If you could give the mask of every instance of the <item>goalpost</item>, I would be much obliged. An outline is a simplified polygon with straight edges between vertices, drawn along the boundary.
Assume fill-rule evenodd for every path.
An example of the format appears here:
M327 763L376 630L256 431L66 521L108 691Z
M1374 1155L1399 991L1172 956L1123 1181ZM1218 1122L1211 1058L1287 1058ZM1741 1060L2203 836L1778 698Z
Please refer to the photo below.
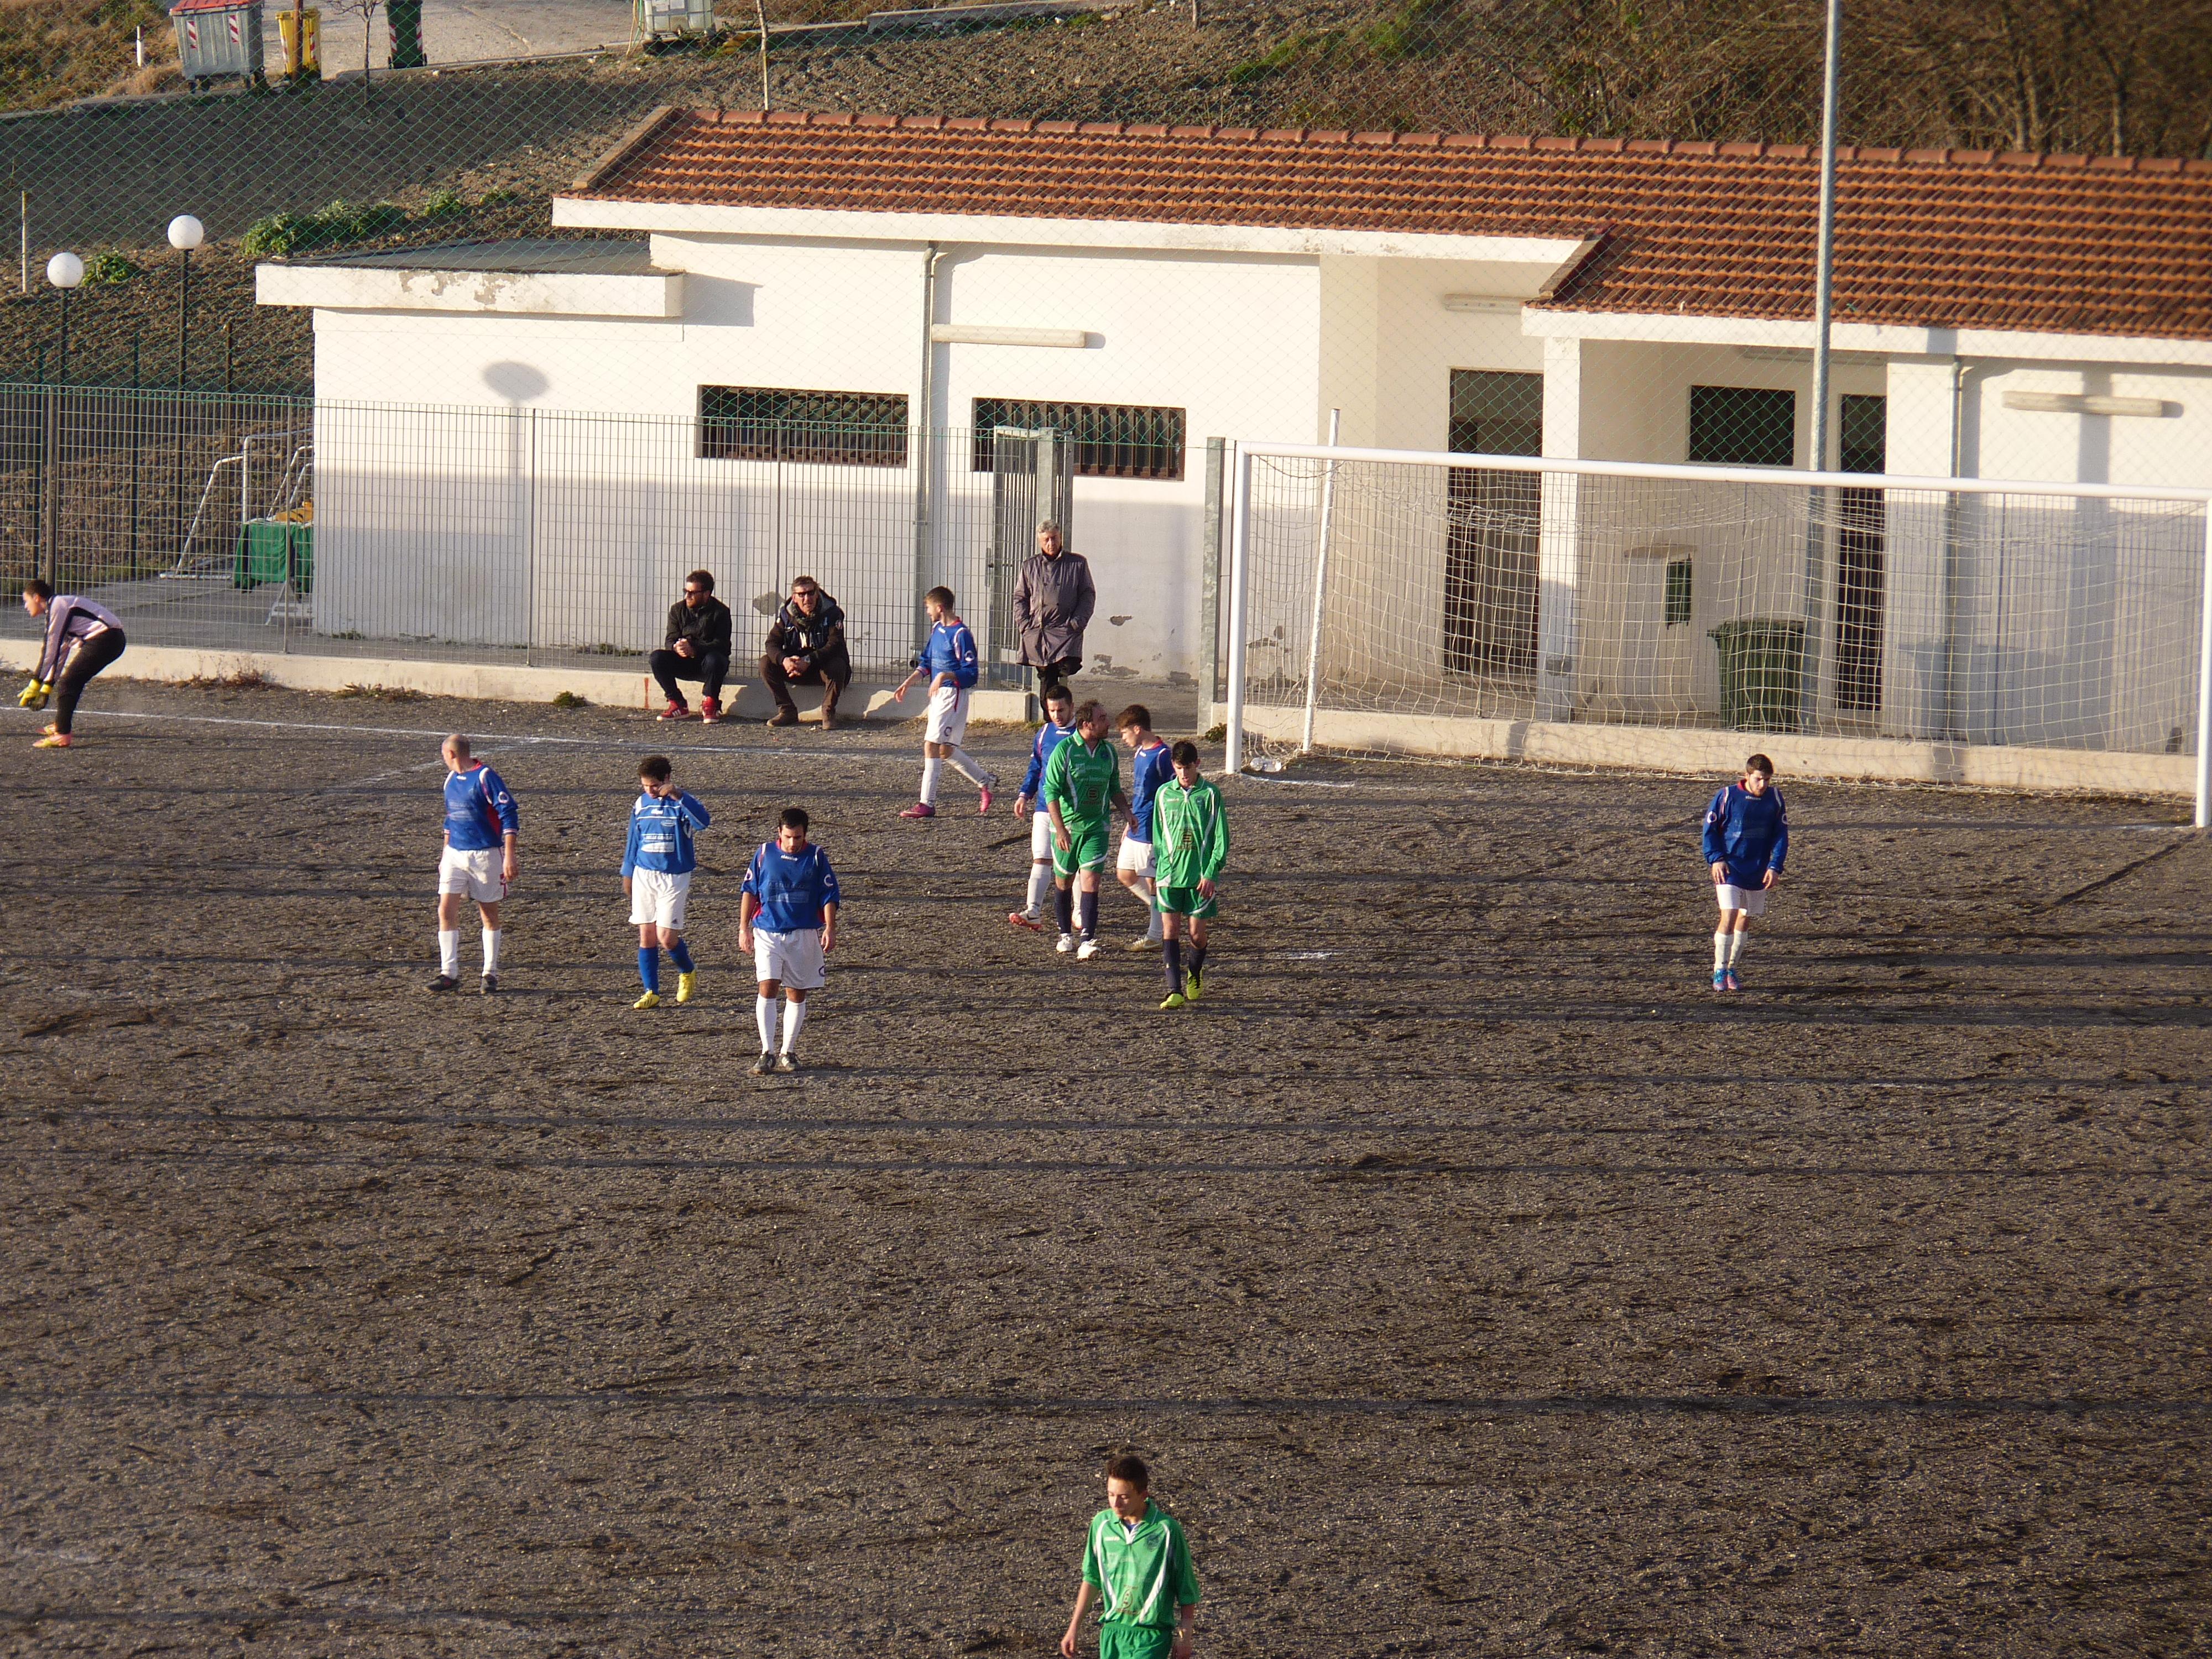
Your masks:
M1497 756L1705 769L1740 763L1749 735L1800 770L2124 790L2194 788L2198 826L2212 809L2212 490L1914 477L1247 443L1235 455L1226 679L1228 766L1239 771L1254 751Z

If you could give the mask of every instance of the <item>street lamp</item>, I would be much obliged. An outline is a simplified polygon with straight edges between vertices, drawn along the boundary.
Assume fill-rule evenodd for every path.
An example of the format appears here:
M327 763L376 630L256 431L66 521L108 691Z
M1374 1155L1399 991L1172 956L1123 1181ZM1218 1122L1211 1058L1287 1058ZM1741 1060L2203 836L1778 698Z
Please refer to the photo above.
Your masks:
M179 281L178 389L184 390L186 378L190 266L191 253L204 241L204 229L199 219L189 215L179 215L171 221L167 230L168 243L182 254Z
M64 251L52 255L46 266L46 272L49 284L58 291L60 304L58 380L63 385L67 385L68 304L70 292L82 283L86 272L82 259L76 253Z

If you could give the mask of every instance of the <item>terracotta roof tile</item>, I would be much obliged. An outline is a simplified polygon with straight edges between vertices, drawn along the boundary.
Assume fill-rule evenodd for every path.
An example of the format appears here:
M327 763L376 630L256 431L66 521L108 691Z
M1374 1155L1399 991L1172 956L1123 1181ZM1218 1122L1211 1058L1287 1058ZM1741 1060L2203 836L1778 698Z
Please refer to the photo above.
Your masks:
M639 127L577 187L582 199L1433 234L1602 236L1599 246L1551 301L1563 309L1790 319L1810 316L1818 163L1805 146L1242 129L921 117L666 111ZM2212 161L1848 148L1839 154L1837 316L1849 321L2212 340Z

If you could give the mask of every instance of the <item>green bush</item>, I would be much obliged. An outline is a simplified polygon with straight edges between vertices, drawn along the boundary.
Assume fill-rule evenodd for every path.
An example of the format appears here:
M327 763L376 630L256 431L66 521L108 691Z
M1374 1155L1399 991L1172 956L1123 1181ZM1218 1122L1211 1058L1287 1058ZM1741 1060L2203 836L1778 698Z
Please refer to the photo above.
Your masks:
M86 262L85 282L88 284L121 284L141 274L141 268L120 252L111 251L94 255Z
M338 200L312 214L277 213L251 224L241 240L241 251L247 258L283 257L294 252L357 241L396 231L408 222L404 210L388 202L356 205Z
M429 218L442 218L454 216L466 212L468 206L465 198L455 189L447 186L436 191L425 200L422 210L423 216Z

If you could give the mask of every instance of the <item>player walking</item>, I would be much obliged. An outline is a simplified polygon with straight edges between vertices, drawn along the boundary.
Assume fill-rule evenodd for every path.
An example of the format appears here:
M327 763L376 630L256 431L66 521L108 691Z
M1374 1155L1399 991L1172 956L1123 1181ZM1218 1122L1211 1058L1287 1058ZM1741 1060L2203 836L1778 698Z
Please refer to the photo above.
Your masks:
M1764 915L1766 894L1782 878L1789 843L1789 823L1784 799L1772 784L1773 764L1766 756L1756 753L1748 757L1740 781L1723 787L1710 803L1703 822L1702 848L1719 905L1719 921L1714 938L1713 989L1732 993L1741 988L1735 968L1743 953L1752 918Z
M696 863L694 841L696 832L711 826L711 816L702 804L672 783L672 763L665 757L652 756L640 764L641 794L633 805L621 872L624 891L631 899L630 921L639 928L639 973L644 993L633 1006L641 1010L659 1006L659 953L665 947L678 972L677 1003L688 1003L696 994L695 963L681 935L688 904L688 893Z
M1100 1603L1099 1659L1190 1659L1200 1589L1185 1529L1148 1498L1148 1468L1139 1457L1124 1454L1110 1460L1105 1468L1107 1506L1094 1516L1089 1527L1075 1610L1059 1646L1064 1659L1075 1659L1082 1620L1094 1600Z
M1052 823L1059 935L1057 951L1086 960L1096 954L1099 877L1106 864L1112 810L1127 806L1120 786L1118 757L1106 736L1108 718L1101 704L1091 699L1075 710L1075 733L1054 748L1045 769L1042 794ZM1079 915L1080 944L1076 939Z
M925 594L925 605L932 623L931 633L909 675L894 691L894 700L901 702L917 681L927 678L930 698L919 802L900 812L902 817L915 819L933 817L939 777L946 760L980 788L980 812L988 814L996 780L960 747L966 728L970 691L979 678L978 652L973 634L954 611L954 595L949 588L938 586Z
M28 616L45 620L45 641L40 661L19 696L19 706L33 709L45 708L49 696L58 696L54 717L32 746L38 748L73 747L72 725L75 709L88 681L123 655L127 642L120 622L112 612L92 600L76 595L57 596L51 584L35 578L22 584L22 604Z
M754 1075L796 1071L796 1042L806 1020L806 997L826 981L826 958L834 950L841 895L837 878L823 848L809 842L810 819L805 810L791 806L781 814L777 838L757 849L744 881L739 945L754 955L758 988L756 1014L762 1050L751 1070ZM775 1043L776 997L780 987L786 996L781 1052Z
M1218 787L1200 775L1199 753L1194 743L1178 742L1171 751L1175 775L1159 787L1152 804L1153 844L1156 851L1157 902L1164 930L1164 966L1168 994L1160 1007L1172 1011L1200 999L1203 988L1209 922L1218 914L1215 884L1228 857L1229 838L1225 808ZM1186 959L1177 932L1187 923L1191 948Z
M475 900L480 913L483 947L482 991L497 993L501 940L500 905L519 872L519 811L510 790L495 770L472 755L470 738L455 733L443 740L441 753L448 771L443 787L443 845L438 874L437 934L441 970L426 988L434 992L454 991L460 982L460 913L464 898Z
M1126 947L1132 951L1143 951L1162 942L1162 923L1154 902L1152 827L1153 799L1159 785L1174 776L1169 746L1151 730L1149 709L1133 703L1115 717L1116 733L1133 752L1129 817L1117 851L1116 874L1122 885L1145 902L1148 918L1146 933Z
M1009 924L1037 932L1042 926L1042 902L1053 883L1053 836L1048 812L1035 809L1047 765L1054 749L1073 732L1073 695L1064 684L1048 690L1043 699L1046 719L1033 741L1032 754L1014 805L1017 817L1032 814L1030 842L1031 864L1024 909L1008 913Z

